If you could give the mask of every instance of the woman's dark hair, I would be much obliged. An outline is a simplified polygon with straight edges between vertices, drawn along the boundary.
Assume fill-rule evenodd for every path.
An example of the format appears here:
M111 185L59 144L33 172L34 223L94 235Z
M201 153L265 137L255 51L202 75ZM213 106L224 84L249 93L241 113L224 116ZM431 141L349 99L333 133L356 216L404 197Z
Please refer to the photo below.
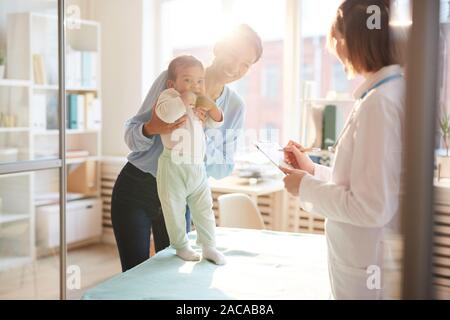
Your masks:
M227 47L231 41L242 40L252 45L255 50L256 54L256 58L254 62L255 64L259 60L262 55L263 51L262 41L260 37L249 25L245 24L240 24L232 30L232 32L227 35L222 39L216 43L216 46L223 46Z
M345 0L339 7L328 36L328 44L331 49L335 49L332 43L338 33L343 37L347 51L347 59L349 60L344 62L351 71L356 73L369 72L375 72L383 67L394 64L398 64L403 65L402 53L399 41L394 41L393 31L390 25L390 0ZM368 20L373 13L368 12L369 6L375 6L379 8L380 28L369 28L368 24Z

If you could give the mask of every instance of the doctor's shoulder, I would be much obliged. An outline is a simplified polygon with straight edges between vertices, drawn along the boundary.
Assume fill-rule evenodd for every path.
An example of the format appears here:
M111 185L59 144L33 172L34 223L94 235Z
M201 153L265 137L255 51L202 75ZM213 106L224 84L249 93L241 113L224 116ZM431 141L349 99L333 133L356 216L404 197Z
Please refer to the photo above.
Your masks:
M395 90L383 88L379 90L376 90L367 95L361 103L356 116L358 118L363 117L370 121L376 121L376 119L391 118L389 119L398 118L402 118L404 115L405 102L404 91L404 85L402 84L397 85Z

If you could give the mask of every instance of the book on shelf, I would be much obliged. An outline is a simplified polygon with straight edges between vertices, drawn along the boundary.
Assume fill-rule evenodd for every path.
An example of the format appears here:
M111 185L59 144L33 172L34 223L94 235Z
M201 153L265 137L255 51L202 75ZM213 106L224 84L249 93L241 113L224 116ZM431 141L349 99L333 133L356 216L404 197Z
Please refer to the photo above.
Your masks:
M47 80L46 76L44 60L43 56L40 54L33 54L33 67L34 83L37 84L42 85L47 84Z

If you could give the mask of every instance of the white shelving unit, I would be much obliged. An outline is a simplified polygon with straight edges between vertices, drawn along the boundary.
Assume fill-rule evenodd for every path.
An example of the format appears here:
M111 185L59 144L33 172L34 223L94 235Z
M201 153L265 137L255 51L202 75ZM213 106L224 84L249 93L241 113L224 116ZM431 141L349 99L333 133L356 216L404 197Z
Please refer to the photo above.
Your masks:
M0 163L20 161L56 158L59 152L57 114L58 110L57 99L58 93L57 20L56 16L31 12L7 14L6 26L6 44L7 62L6 79L0 79L0 113L11 115L15 120L12 125L4 126L0 123L0 150L17 150L17 159L0 160ZM36 239L39 232L36 228L38 218L36 214L38 207L57 203L59 188L58 170L49 170L22 174L0 175L0 197L3 201L3 207L0 211L0 270L31 261L36 258ZM89 162L94 162L97 169L94 171L98 192L86 195L69 193L68 197L69 201L77 201L90 198L100 199L100 172L101 128L67 129L66 142L67 150L87 150L87 155L67 159L69 183L73 171ZM101 53L100 24L92 21L79 20L78 27L66 30L66 48L82 52L94 52L97 57L95 68L96 81L94 86L72 85L66 89L67 94L93 95L101 107L101 96L100 59ZM33 118L38 111L35 98L37 94L45 97L46 127L36 127ZM43 58L47 83L35 83L33 57L36 53ZM66 69L70 60L66 58ZM8 248L14 248L12 253ZM49 118L54 119L52 124Z
M0 270L21 266L33 260L36 255L36 250L34 244L35 234L34 225L35 219L32 193L34 177L32 173L19 173L21 174L0 175L0 197L2 200L2 210L0 213ZM20 195L20 199L17 199L17 195Z
M311 122L312 120L312 109L315 107L322 107L329 105L333 105L337 107L339 112L342 119L340 119L343 125L346 118L350 112L353 105L355 101L351 99L338 99L314 98L304 97L300 102L302 113L300 133L301 139L301 143L307 147L311 142L311 138L314 134L313 131L314 127ZM338 122L337 124L337 128L339 131Z

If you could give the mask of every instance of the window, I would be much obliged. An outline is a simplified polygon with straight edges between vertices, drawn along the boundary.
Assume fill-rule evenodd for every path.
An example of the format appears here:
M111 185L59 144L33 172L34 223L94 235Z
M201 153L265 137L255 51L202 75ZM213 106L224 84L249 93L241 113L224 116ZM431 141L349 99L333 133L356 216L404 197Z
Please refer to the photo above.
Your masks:
M348 92L349 84L344 68L342 64L338 62L335 62L332 66L332 89L333 87L336 92Z
M267 98L270 100L276 100L282 93L279 89L280 78L279 65L268 65L263 69L263 73L261 78L262 82L261 87L261 93L262 97Z
M245 128L259 132L269 120L274 123L274 128L280 131L283 118L283 86L282 79L284 34L285 22L285 10L284 1L272 0L171 0L161 2L161 13L162 29L161 33L162 49L161 70L166 69L169 62L175 55L186 53L192 54L201 59L206 66L213 62L213 46L220 36L238 24L245 23L252 27L262 38L264 51L260 61L253 66L245 77L238 81L228 85L233 89L243 98L246 104L246 117ZM254 14L257 7L258 14Z
M312 98L324 98L335 92L343 93L349 96L359 83L361 79L348 80L339 60L332 54L328 50L326 44L327 35L336 13L336 11L341 2L340 0L323 1L319 9L317 6L317 1L311 0L301 0L301 15L300 19L301 23L301 48L300 57L303 68L301 76L303 81L313 81L313 87Z

